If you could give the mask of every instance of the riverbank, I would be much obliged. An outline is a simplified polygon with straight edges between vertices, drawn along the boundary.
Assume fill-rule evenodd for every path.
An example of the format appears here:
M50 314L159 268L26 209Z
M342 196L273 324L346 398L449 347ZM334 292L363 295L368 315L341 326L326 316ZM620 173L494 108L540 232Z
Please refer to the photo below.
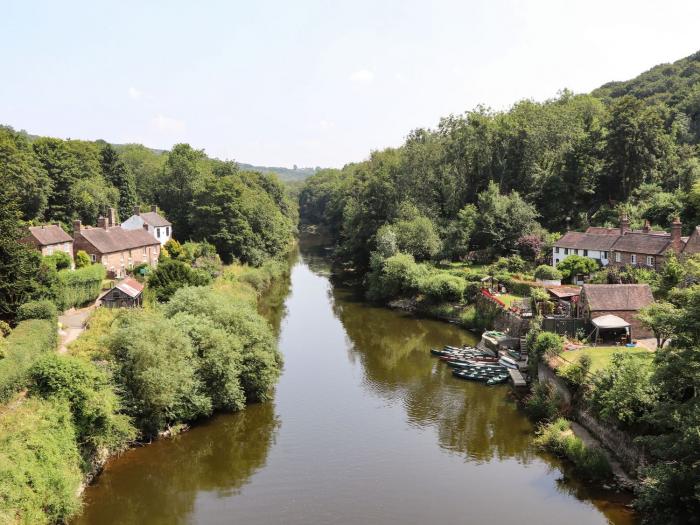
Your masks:
M246 404L268 400L282 365L273 329L257 312L261 298L274 281L284 278L290 267L284 262L270 262L257 269L240 266L227 267L211 286L178 290L166 304L158 306L148 304L144 309L98 309L87 322L87 329L62 352L45 351L26 370L27 395L13 404L13 409L0 414L0 455L14 454L13 462L6 464L1 490L5 495L0 505L0 518L35 523L58 523L67 521L79 511L81 494L86 484L94 480L108 459L124 451L182 431L192 422L200 421L215 413L242 410ZM32 414L33 426L18 426L15 419L21 414ZM46 322L55 335L55 320Z

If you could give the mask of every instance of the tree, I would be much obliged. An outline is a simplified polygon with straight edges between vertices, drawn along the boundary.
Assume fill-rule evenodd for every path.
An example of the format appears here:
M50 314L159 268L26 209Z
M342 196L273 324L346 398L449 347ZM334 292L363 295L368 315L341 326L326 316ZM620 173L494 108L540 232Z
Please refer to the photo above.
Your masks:
M166 259L159 263L158 267L148 276L148 287L154 290L157 300L162 302L166 301L180 288L187 286L205 286L211 283L211 276L205 271L192 269L187 263L171 259Z
M393 229L396 234L397 246L400 252L411 254L418 261L428 260L434 257L441 249L441 240L432 222L429 218L422 216L418 216L407 220L401 220L393 224Z
M136 203L136 194L134 177L120 157L118 153L111 145L106 143L101 150L101 166L103 175L106 181L115 187L119 194L118 203L118 212L120 220L124 220L131 216L133 208Z
M578 255L569 255L557 264L557 268L561 273L564 279L572 279L578 275L588 275L598 269L598 263L590 258Z
M562 272L555 268L549 265L539 265L535 270L534 275L536 279L545 280L560 280L563 276Z
M83 250L78 250L74 258L75 266L76 270L90 265L91 261L89 255Z
M643 325L652 331L656 338L658 348L662 348L665 344L674 334L679 320L679 309L669 302L661 301L657 301L645 307L639 311L637 317Z

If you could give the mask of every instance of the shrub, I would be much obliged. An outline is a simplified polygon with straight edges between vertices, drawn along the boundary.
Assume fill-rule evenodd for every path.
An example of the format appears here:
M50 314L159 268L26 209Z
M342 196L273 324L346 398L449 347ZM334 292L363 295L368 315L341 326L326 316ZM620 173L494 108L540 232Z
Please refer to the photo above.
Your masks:
M69 254L65 252L61 251L57 251L51 255L43 258L43 262L50 265L58 271L71 268L72 262Z
M591 356L585 354L576 362L557 369L556 373L565 380L569 387L570 387L575 391L579 391L587 384L592 362Z
M131 310L120 318L118 327L108 342L115 362L113 375L124 391L125 412L133 417L139 429L147 436L152 436L170 425L184 421L189 421L211 413L212 408L210 400L203 394L202 384L197 377L193 348L187 336L180 331L175 323L154 311Z
M578 275L587 275L596 271L599 267L598 263L594 260L580 255L570 255L557 264L557 269L561 272L563 279L571 279Z
M552 421L559 415L562 402L561 398L549 382L536 382L530 393L525 399L523 405L526 412L530 418L536 422L545 421Z
M17 320L20 321L32 319L44 319L56 323L58 314L56 306L50 300L40 300L38 301L32 301L25 303L19 307L17 314Z
M75 255L74 260L76 269L80 269L89 266L91 263L90 256L83 250L79 250Z
M417 264L411 254L398 253L394 256L384 259L375 257L372 262L372 270L367 277L367 294L369 299L375 301L385 301L395 298L414 294L419 290L421 281L428 275L428 270L422 265Z
M164 246L170 258L177 260L183 261L187 261L187 253L183 249L182 245L178 241L174 239L169 239Z
M160 263L156 269L149 275L148 282L148 286L154 290L157 300L162 302L166 301L180 288L187 286L205 286L211 283L212 280L209 274L201 270L194 270L187 264L181 261L170 259L166 259Z
M9 400L11 396L26 386L29 378L29 370L38 358L45 352L55 350L57 342L57 330L54 322L40 319L22 321L3 342L4 357L0 362L0 401L5 402Z
M494 273L502 272L519 273L524 271L527 267L527 262L518 255L512 255L506 258L504 257L499 258L492 266Z
M600 480L609 478L613 473L606 455L602 450L596 447L587 447L582 440L573 434L570 424L566 419L560 418L540 428L534 442L537 446L549 450L558 456L566 458L572 462L579 473L591 479Z
M60 285L57 297L57 305L62 310L73 307L77 307L93 301L98 297L101 291L102 282L106 276L106 270L102 264L92 264L73 271L61 271L58 275Z
M12 331L10 326L7 322L3 321L0 320L0 338L4 338L10 335L11 331Z
M535 270L534 275L536 279L545 280L560 280L563 276L561 272L557 269L549 265L539 265Z
M31 380L30 393L45 399L65 400L69 403L78 439L85 464L84 471L89 469L88 462L101 447L113 452L123 449L127 443L136 438L136 431L126 416L119 414L121 405L107 374L88 361L74 357L49 353L42 356L33 366L30 371Z
M546 355L559 354L562 352L564 339L557 334L550 332L542 332L537 335L532 348L535 354L540 357Z
M436 272L424 279L420 287L423 294L432 302L461 302L463 298L465 286L465 281L458 277L441 272Z
M31 398L12 410L5 411L0 417L0 523L50 524L67 522L80 509L78 490L83 478L79 467L80 461L70 411L66 402L49 402Z

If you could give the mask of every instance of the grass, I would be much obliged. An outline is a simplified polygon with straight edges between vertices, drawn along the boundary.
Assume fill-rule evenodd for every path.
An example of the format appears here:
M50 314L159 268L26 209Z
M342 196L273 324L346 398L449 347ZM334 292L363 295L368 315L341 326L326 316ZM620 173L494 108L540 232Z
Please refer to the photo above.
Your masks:
M497 298L499 299L509 308L516 302L521 301L524 297L512 294L501 294L503 295L498 295Z
M599 347L588 347L572 351L566 352L561 356L569 361L576 362L584 355L590 356L592 363L591 368L591 372L595 372L607 368L611 361L613 354L618 353L633 355L641 360L653 361L654 353L642 347L608 346L601 346Z

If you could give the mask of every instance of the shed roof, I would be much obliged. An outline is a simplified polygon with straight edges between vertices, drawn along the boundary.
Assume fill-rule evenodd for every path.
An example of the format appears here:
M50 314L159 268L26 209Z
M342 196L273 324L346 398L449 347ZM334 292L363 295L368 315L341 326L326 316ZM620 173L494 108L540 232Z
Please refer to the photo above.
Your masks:
M40 246L45 246L69 242L72 242L73 238L59 226L55 224L48 224L50 225L34 226L29 227L30 234Z
M554 244L557 247L605 251L609 251L620 235L603 234L590 232L579 232L569 231Z
M591 312L598 311L637 311L650 304L654 301L651 289L648 284L584 284L582 288L582 293Z
M144 222L154 227L158 227L171 226L171 223L159 214L156 212L144 212L139 214Z
M133 249L145 246L160 245L159 241L151 234L143 229L127 230L118 226L107 228L86 228L80 230L80 234L98 250L102 253L110 253Z
M117 288L126 294L133 298L137 297L144 289L144 285L132 278L126 278L121 281L115 286Z
M546 288L549 293L560 299L574 297L580 295L581 291L580 287L572 286L551 286Z

